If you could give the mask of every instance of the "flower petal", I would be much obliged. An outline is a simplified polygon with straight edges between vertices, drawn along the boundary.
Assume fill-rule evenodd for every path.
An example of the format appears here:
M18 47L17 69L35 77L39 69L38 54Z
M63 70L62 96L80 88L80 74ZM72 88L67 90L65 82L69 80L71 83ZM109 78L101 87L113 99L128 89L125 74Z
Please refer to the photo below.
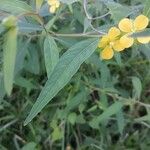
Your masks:
M134 39L129 37L126 35L124 35L124 36L120 38L120 42L124 48L128 48L132 46L134 42Z
M120 52L118 51L123 51L125 48L120 42L119 40L118 40L114 42L113 48L114 50Z
M132 32L133 26L133 21L127 18L122 19L119 23L119 25L118 25L120 30L127 33Z
M136 31L139 31L144 29L148 26L149 20L146 16L142 15L140 15L137 17L136 18L134 22L134 27Z
M58 0L55 4L55 5L57 9L60 5L60 2Z
M49 5L55 5L57 1L58 0L49 0L47 1Z
M107 59L107 60L112 58L114 54L113 49L111 47L107 46L101 53L101 58L103 59Z
M55 6L51 6L49 9L50 14L51 13L55 13L56 9L56 7Z
M100 40L100 41L98 45L99 48L104 48L108 45L109 39L107 35L103 36Z
M141 38L137 38L138 42L143 43L141 44L146 44L150 42L150 37L139 37Z
M121 34L120 30L116 27L113 27L109 29L108 36L111 41L114 40L115 40L115 38Z

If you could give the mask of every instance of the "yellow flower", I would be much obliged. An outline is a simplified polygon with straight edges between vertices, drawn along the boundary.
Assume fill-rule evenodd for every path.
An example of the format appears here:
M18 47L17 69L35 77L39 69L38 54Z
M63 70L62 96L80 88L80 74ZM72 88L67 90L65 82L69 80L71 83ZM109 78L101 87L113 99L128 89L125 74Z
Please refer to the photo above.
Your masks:
M48 0L48 4L50 5L49 11L51 12L49 13L55 13L56 9L59 8L60 4L59 0Z
M103 48L102 52L101 53L101 58L104 59L110 59L112 58L114 54L114 50L119 52L120 51L124 50L125 49L123 45L120 42L119 38L121 34L120 30L118 28L114 27L113 27L109 30L108 34L103 36L98 45L99 48Z
M120 43L124 45L126 49L127 48L128 48L132 46L134 42L134 39L127 36L129 35L136 32L144 30L148 25L149 24L149 20L146 16L142 15L139 15L139 16L134 19L136 20L132 20L127 18L122 19L119 23L119 25L118 25L120 30L126 34L120 38ZM141 44L145 44L149 42L150 42L150 37L139 37L141 38L137 38L138 42L143 43Z

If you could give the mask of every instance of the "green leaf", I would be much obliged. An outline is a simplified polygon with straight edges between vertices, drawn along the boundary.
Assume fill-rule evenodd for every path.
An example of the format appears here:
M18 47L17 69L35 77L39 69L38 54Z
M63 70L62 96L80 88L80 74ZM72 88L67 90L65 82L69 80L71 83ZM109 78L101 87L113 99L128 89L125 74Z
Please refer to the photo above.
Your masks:
M3 76L0 72L0 104L1 102L1 101L3 98L5 94L4 81Z
M21 70L23 69L25 64L23 63L25 63L25 59L27 54L28 49L28 45L30 41L30 39L28 40L26 40L19 38L17 44L18 42L17 47L18 45L17 50L18 48L17 53L15 67L15 75L18 75Z
M66 108L65 108L64 112L68 112L67 113L72 110L79 106L82 102L83 104L83 100L84 102L86 98L85 93L85 91L83 91L77 94L77 95L70 99L70 100L67 104Z
M4 67L3 65L4 73L4 83L7 94L10 95L12 90L13 85L14 73L15 64L17 49L17 35L18 29L16 28L11 28L6 34L4 38L5 38L4 41L3 52L4 50Z
M144 31L138 32L132 34L131 37L137 38L138 37L149 37L150 35L150 28L145 29Z
M117 23L123 18L124 18L130 14L132 10L132 9L128 7L115 2L107 2L106 4L108 8L109 9L112 16L112 19Z
M55 141L59 140L63 138L63 129L62 131L60 127L55 127L53 132L52 133L52 140Z
M77 116L76 113L71 113L70 115L69 113L68 120L73 126L75 124Z
M142 90L142 85L141 80L137 77L132 77L132 82L134 89L133 93L134 91L133 95L134 93L134 98L136 99L140 99L141 94Z
M84 116L85 115L82 114L78 115L75 122L79 124L83 124L86 123L86 119L85 121Z
M21 21L19 22L18 23L19 31L22 32L26 33L30 33L34 32L41 31L43 30L42 26L31 23L23 22L25 21Z
M61 126L56 125L58 124L58 121L56 120L52 120L50 124L50 125L53 129L53 131L51 135L52 136L52 140L55 141L61 139L63 136L63 130L59 127Z
M26 60L25 69L30 72L34 74L39 74L40 72L40 67L39 54L37 50L37 45L36 45L32 43L31 45L31 42L28 46L28 55L26 56Z
M116 114L118 127L120 133L122 134L123 132L123 130L125 126L125 121L122 110L121 110Z
M36 7L37 11L39 11L42 5L44 0L36 0Z
M3 18L2 25L8 29L12 27L15 27L17 24L17 18L15 16L11 15L12 16L9 16L4 19Z
M33 12L31 7L26 3L22 1L18 0L0 0L0 10L12 13L13 14L17 14L15 15L20 14L18 15L25 13Z
M71 4L80 0L60 0L61 2L67 4Z
M119 112L123 106L123 103L122 103L118 101L116 102L109 107L99 116L95 118L91 121L90 122L90 126L94 128L99 128L99 123L105 120L109 119L109 117Z
M56 44L54 39L50 36L48 35L45 40L44 43L44 51L45 63L48 77L49 77L55 67L59 60L59 53L58 48Z
M3 32L7 29L1 24L0 25L0 35L4 33Z
M150 18L150 0L146 0L145 2L143 14Z
M36 150L35 146L36 148L36 143L32 142L29 142L31 143L27 143L24 147L23 145L23 149L22 147L21 150Z
M114 56L117 63L120 67L123 65L121 57L121 54L117 52L116 52Z
M60 59L55 68L53 72L46 83L46 84L39 96L36 102L33 106L29 115L26 119L24 125L28 124L51 100L70 80L72 77L77 71L82 63L94 52L96 48L98 43L98 39L95 38L80 42L76 44L67 51Z
M144 54L148 61L149 60L150 62L150 45L148 44L142 44L138 46L140 52Z
M26 88L28 94L32 89L36 89L36 87L28 78L28 80L20 76L17 76L15 79L15 84L21 87Z

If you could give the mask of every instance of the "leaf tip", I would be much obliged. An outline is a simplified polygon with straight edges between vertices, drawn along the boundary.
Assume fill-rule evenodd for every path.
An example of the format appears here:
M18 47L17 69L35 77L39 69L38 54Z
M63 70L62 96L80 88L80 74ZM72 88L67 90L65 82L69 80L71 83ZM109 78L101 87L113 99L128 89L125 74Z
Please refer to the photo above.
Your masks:
M30 123L32 119L29 119L29 115L28 115L23 124L25 126L29 124Z

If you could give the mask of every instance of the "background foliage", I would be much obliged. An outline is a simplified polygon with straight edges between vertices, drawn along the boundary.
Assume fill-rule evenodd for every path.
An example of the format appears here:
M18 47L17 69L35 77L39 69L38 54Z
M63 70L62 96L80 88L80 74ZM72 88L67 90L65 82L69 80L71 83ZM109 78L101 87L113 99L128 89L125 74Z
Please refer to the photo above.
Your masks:
M70 0L61 0L61 5L55 14L50 14L48 10L48 5L46 1L42 0L0 0L0 67L0 149L5 150L9 149L26 150L47 150L51 149L56 150L60 149L95 150L107 150L111 149L118 150L122 149L139 150L150 150L150 107L149 103L150 99L150 44L140 46L136 44L131 48L121 53L116 53L114 59L107 61L99 59L99 49L97 49L97 44L102 32L106 32L110 27L117 24L119 20L127 16L133 18L142 13L150 18L150 0L95 0L97 1L89 0L86 6L88 13L86 15L84 1ZM149 29L142 35L149 35Z

